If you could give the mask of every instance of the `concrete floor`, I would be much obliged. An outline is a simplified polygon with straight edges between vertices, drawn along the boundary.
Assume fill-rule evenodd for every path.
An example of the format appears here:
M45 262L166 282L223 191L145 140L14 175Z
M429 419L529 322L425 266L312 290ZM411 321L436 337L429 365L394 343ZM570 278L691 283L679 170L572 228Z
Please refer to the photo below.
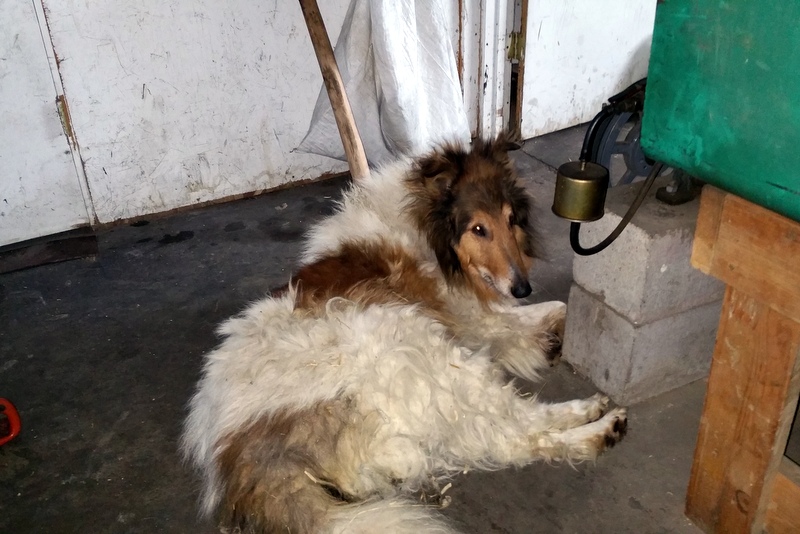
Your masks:
M181 463L176 448L186 404L198 376L203 354L215 345L214 326L269 290L288 281L306 225L328 212L344 181L336 179L236 202L108 230L99 234L100 254L96 260L78 260L0 275L0 397L10 398L20 410L24 428L20 437L0 448L0 533L217 533L214 523L197 519L197 478ZM567 466L534 465L520 470L468 474L454 480L451 506L443 511L467 533L698 533L682 512L705 386L701 381L631 407L628 438L593 465ZM574 129L528 142L515 156L522 177L539 201L539 226L546 241L549 262L537 265L533 277L537 300L566 299L571 279L572 254L568 241L568 224L550 213L555 166L578 154L582 129ZM594 394L595 388L562 364L546 376L545 382L530 387L545 399L561 400Z

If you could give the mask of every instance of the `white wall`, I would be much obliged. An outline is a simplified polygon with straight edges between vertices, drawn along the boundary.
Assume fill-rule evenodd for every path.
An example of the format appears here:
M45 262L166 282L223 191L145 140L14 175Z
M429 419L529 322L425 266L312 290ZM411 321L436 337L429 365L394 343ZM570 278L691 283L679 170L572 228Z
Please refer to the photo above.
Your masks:
M346 163L293 151L306 132L322 80L297 0L277 0L255 3L244 0L185 0L174 2L151 0L4 0L0 24L6 49L15 46L16 28L28 27L27 53L0 66L4 76L0 114L4 142L0 149L0 190L14 205L17 217L10 223L8 207L0 210L6 218L0 231L0 245L64 230L84 223L105 223L270 189L291 182L346 170ZM477 130L484 73L480 63L482 0L464 0L460 21L465 33L458 35L459 3L452 1L453 41L462 47L465 92L472 128ZM319 0L332 42L336 40L350 0ZM69 106L74 143L69 144L58 122L55 97L63 94ZM37 75L37 89L12 85L6 80L23 80ZM19 189L17 168L25 168L25 194ZM33 138L22 135L27 127L38 132ZM33 101L23 102L24 95L34 95Z
M346 165L329 159L292 152L304 135L322 79L297 1L252 2L245 0L203 0L168 2L157 0L43 0L80 152L98 221L104 223L278 186L291 181L316 178L325 173L346 170ZM347 6L347 0L320 1L322 13L334 42Z
M459 0L457 4L461 7L460 20L454 19L453 27L458 37L458 43L454 42L454 50L460 50L461 75L464 100L471 132L473 136L477 135L480 128L479 119L482 96L485 90L483 86L483 78L482 59L483 47L481 41L481 27L484 14L482 4L484 0ZM460 15L456 8L456 16Z
M85 205L78 174L74 165L68 141L62 129L56 105L57 93L33 3L29 0L0 1L0 127L0 245L10 244L88 224L89 218Z
M537 136L591 120L609 97L646 75L655 16L656 0L529 0L526 35L525 64L521 113L521 131L524 138Z

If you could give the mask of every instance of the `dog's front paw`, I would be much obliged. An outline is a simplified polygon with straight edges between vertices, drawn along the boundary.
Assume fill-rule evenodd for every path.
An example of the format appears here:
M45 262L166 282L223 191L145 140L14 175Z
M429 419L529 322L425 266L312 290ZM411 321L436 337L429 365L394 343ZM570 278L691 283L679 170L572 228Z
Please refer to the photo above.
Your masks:
M610 402L610 398L600 393L597 393L588 399L576 401L582 410L578 409L576 412L584 416L584 423L592 422L597 420L607 413Z
M557 364L560 358L565 325L566 311L566 304L559 301L550 301L541 303L514 307L507 310L518 318L522 327L530 332L530 336L541 351L547 363L551 366Z
M529 380L537 380L539 369L555 365L560 358L566 311L566 305L562 302L553 301L537 304L504 308L500 310L501 313L493 317L497 322L498 327L491 333L491 351L494 358L501 363L512 373Z
M602 446L598 448L599 452L612 447L621 440L626 435L628 426L627 419L627 410L624 408L616 408L604 416L601 420L607 424Z

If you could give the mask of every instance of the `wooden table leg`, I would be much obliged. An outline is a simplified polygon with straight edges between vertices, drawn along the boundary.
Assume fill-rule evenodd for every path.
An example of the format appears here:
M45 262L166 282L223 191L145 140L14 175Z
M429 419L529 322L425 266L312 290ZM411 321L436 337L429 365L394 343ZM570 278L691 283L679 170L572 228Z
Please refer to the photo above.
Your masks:
M797 350L800 345L800 325L730 286L726 292L687 498L687 516L708 531L730 533L749 532L752 525L763 523L765 489L770 487L782 457L798 394Z
M722 311L687 497L686 514L707 532L734 533L771 531L800 532L800 513L787 514L791 500L800 495L798 488L781 468L784 451L800 391L800 224L712 188L703 193L693 256L694 266L728 283Z

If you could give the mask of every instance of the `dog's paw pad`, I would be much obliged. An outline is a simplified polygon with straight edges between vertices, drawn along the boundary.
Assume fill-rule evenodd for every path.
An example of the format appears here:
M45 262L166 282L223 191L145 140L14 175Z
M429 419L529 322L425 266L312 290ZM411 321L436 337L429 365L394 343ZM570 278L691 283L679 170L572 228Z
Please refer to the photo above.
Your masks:
M604 438L604 444L605 448L610 448L623 439L627 432L628 425L626 408L618 408L608 413L605 417L608 419L608 426Z

